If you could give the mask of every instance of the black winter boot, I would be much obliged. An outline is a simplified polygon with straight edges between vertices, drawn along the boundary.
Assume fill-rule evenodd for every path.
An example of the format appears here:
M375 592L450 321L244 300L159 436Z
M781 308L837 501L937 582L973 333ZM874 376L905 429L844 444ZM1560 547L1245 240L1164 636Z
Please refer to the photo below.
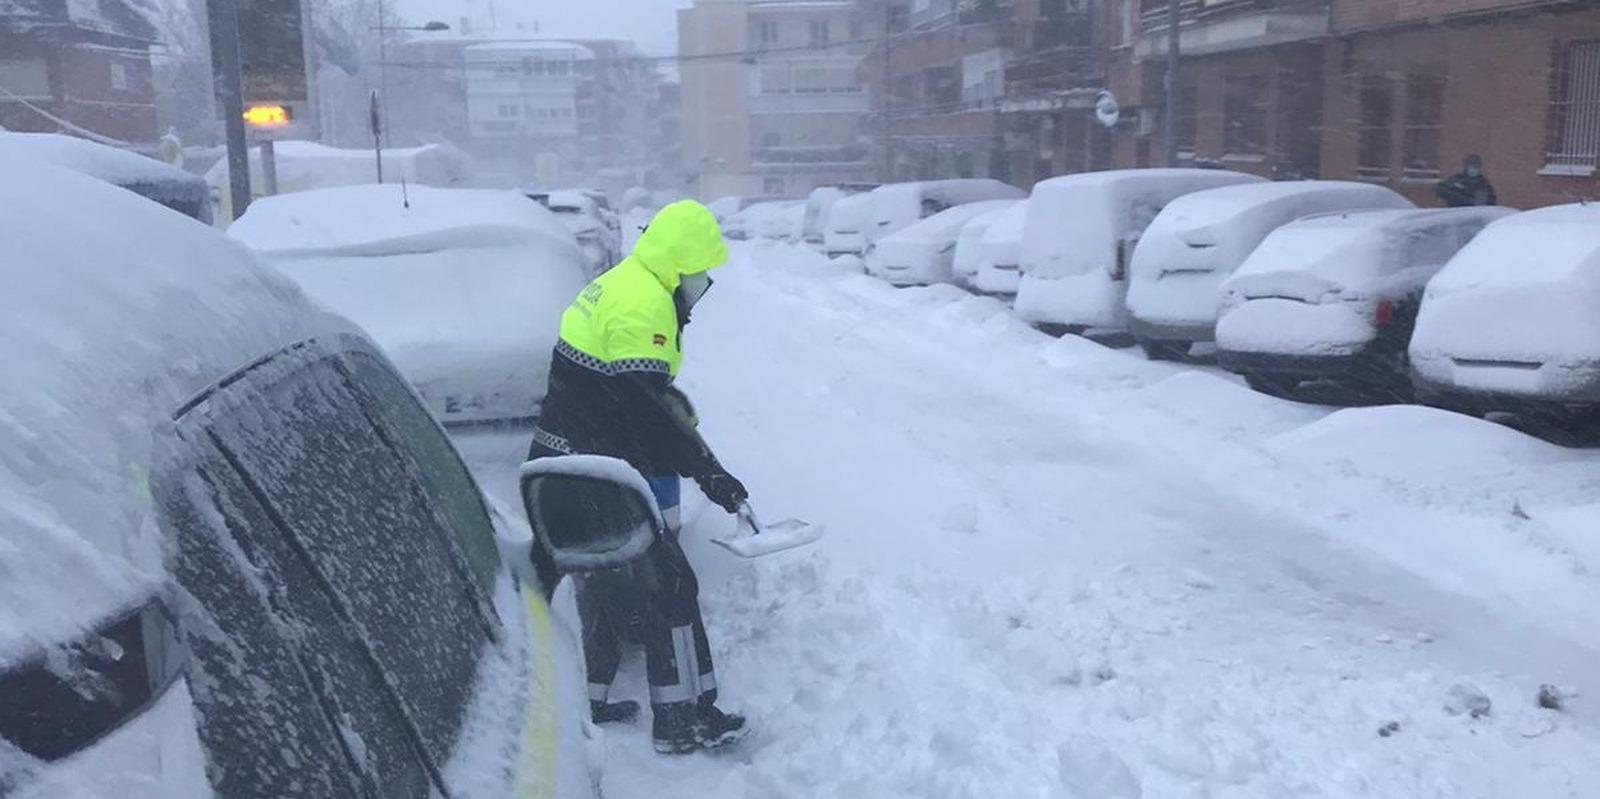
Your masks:
M725 713L709 702L702 702L699 709L700 713L699 722L696 727L696 734L700 747L706 749L714 749L734 743L744 737L749 731L744 717L739 714Z
M630 700L611 702L590 700L592 721L596 724L630 723L637 719L640 707L637 702Z
M668 703L652 703L653 720L652 725L653 744L656 752L663 754L684 754L693 752L701 748L699 738L696 733L697 723L701 715L699 706L693 701Z

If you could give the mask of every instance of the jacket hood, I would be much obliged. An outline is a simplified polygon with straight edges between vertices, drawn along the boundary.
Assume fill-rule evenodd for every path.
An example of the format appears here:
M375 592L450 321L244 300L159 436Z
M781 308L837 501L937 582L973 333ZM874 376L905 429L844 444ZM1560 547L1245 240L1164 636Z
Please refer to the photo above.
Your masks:
M656 214L633 248L631 256L657 277L669 291L676 289L683 275L700 273L721 265L728 260L728 250L715 217L706 206L691 200L683 200L668 205Z

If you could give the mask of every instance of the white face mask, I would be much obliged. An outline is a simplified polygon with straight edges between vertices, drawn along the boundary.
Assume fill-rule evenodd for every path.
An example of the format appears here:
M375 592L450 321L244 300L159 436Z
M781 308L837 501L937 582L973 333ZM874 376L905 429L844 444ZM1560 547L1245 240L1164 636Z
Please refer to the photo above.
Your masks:
M693 274L680 277L679 291L682 295L682 299L686 308L693 308L710 288L713 282L708 274L704 272Z

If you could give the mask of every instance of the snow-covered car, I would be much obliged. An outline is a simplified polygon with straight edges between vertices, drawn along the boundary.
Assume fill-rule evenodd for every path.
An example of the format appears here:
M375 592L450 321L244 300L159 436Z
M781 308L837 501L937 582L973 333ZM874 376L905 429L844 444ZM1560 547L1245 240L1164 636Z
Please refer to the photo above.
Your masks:
M963 178L890 184L878 187L869 193L871 200L871 225L866 230L869 245L917 222L954 206L988 200L1009 199L1020 199L1028 195L1024 190L998 180L987 178Z
M131 152L79 138L57 134L7 132L0 129L0 158L55 165L97 178L131 191L189 217L208 224L213 221L214 211L210 186L200 177L163 162Z
M801 238L805 243L821 247L825 242L825 233L828 216L834 204L847 196L872 190L877 184L847 183L831 186L817 187L807 197L802 225L802 233Z
M312 301L291 282L214 229L82 174L0 156L0 238L7 246L0 306L0 358L10 375L0 386L0 626L0 792L10 799L265 799L286 796L509 796L529 784L570 799L595 797L580 653L533 583L527 529L485 499L444 432L362 330Z
M978 241L977 267L973 283L974 289L988 294L1014 296L1020 284L1020 249L1027 218L1029 200L1024 199L1001 212L991 222Z
M1409 350L1413 379L1419 398L1429 404L1476 413L1509 411L1561 418L1580 417L1600 431L1600 204L1561 205L1517 214L1490 224L1428 283Z
M864 259L867 272L892 284L902 286L953 282L955 277L953 267L957 239L970 221L983 214L1001 211L1020 200L1010 199L982 201L957 205L940 212L885 237L870 245Z
M725 236L730 229L740 234L737 238L783 241L795 240L799 235L805 209L804 201L784 201L772 201L757 203L730 217L724 224Z
M581 190L557 190L548 192L527 192L526 196L544 206L572 232L588 263L590 277L595 276L616 264L620 259L621 244L620 225L615 216L595 198L592 192Z
M1020 254L1021 275L1014 309L1024 320L1051 331L1117 333L1127 330L1127 269L1136 244L1146 228L1169 202L1196 191L1264 180L1255 176L1223 170L1195 169L1132 169L1085 173L1047 179L1036 185L1030 198Z
M1132 333L1152 359L1185 359L1194 343L1214 340L1219 290L1221 284L1273 230L1300 217L1329 212L1362 209L1412 208L1414 204L1388 188L1366 183L1341 181L1297 181L1268 183L1248 183L1194 192L1175 199L1154 218L1139 240L1129 264L1127 305Z
M1405 357L1425 285L1488 224L1513 212L1504 208L1472 207L1453 209L1402 209L1322 214L1293 222L1272 232L1221 287L1216 338L1220 365L1267 393L1292 396L1302 382L1327 381L1378 389L1404 397L1407 381Z
M869 243L868 229L872 224L872 192L864 192L842 198L833 205L828 214L824 235L824 254L831 258L847 255L862 255Z
M265 256L313 296L359 323L380 343L439 419L452 424L535 417L545 394L547 371L562 312L587 281L589 263L560 218L513 191L410 188L404 205L401 186L388 184L328 189L264 198L230 228L228 233Z
M1026 200L1009 201L1005 206L978 214L964 224L957 237L951 263L952 279L956 284L969 288L974 288L974 281L979 270L982 252L981 243L984 236L995 221L1009 209Z

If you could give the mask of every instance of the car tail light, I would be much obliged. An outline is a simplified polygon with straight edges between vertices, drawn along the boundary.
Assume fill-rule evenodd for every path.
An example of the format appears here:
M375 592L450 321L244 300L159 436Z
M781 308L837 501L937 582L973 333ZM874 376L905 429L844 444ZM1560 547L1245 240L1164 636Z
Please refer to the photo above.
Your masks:
M1375 324L1380 327L1386 326L1393 320L1394 314L1394 305L1392 301L1388 300L1380 300L1377 305L1375 311Z

